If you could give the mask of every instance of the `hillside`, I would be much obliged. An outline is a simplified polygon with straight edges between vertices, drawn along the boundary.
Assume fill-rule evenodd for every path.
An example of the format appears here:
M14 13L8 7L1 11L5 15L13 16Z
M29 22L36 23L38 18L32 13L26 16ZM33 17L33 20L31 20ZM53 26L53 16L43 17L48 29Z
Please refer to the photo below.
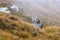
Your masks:
M26 22L25 22L19 17L15 15L9 14L7 14L0 12L0 40L60 40L60 27L51 26L49 27L45 27L42 29L37 29L35 28L30 24Z
M27 38L28 39L28 38L33 38L33 37L36 37L37 38L37 37L40 34L39 31L37 31L37 29L34 28L33 27L32 25L30 25L30 24L21 20L22 19L16 16L13 15L5 14L5 13L0 12L0 31L1 31L1 40L20 40L21 38L23 40ZM10 35L8 36L8 35ZM35 38L34 39L35 39Z

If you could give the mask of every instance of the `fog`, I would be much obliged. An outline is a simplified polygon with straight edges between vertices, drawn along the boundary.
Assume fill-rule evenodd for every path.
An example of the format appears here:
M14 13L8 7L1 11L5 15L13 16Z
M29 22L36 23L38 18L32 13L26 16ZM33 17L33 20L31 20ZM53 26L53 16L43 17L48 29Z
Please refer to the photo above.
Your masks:
M12 3L16 4L22 11L23 9L23 14L37 17L38 18L43 22L49 25L59 25L60 27L60 0L13 0Z

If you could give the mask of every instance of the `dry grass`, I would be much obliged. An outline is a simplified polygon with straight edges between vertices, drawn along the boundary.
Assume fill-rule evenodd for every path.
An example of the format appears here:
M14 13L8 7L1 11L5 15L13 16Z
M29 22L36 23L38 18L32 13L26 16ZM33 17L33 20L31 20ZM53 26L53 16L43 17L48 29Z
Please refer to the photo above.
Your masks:
M60 40L60 27L53 26L49 26L48 28L48 26L42 29L38 29L34 28L31 24L28 23L23 21L24 20L20 20L22 19L14 15L11 15L0 12L0 39L3 40Z

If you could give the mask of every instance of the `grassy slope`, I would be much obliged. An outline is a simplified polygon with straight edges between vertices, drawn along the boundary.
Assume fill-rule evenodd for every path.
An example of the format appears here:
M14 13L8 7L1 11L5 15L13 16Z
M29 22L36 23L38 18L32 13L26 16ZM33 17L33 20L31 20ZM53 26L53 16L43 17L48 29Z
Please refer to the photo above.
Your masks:
M0 13L0 40L60 40L60 27L48 27L41 29L32 28L34 27L28 23L23 21L24 20L20 20L22 19L18 17L13 15L5 14L1 12Z

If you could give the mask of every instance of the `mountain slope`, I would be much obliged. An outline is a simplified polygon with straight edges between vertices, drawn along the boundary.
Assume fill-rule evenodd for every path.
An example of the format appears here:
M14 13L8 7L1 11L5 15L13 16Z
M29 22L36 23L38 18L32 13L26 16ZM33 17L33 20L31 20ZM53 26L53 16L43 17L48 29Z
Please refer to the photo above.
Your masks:
M39 31L37 31L37 29L33 28L33 26L28 23L23 21L18 17L17 16L9 15L9 14L5 14L5 13L0 12L0 28L1 30L0 31L2 30L2 33L1 34L4 35L5 34L8 37L7 35L9 35L12 39L9 39L9 40L14 40L14 39L17 40L17 39L19 40L21 38L22 39L22 38L25 39L25 38L33 38L33 37L36 37L37 38L38 35L40 34ZM8 40L7 38L2 40ZM16 36L16 39L15 38L14 36ZM2 34L3 32L4 34ZM3 37L2 38L3 38Z
M45 27L42 29L37 29L35 28L30 24L26 22L25 22L19 17L15 15L7 14L0 12L0 40L60 40L60 27L53 26Z

